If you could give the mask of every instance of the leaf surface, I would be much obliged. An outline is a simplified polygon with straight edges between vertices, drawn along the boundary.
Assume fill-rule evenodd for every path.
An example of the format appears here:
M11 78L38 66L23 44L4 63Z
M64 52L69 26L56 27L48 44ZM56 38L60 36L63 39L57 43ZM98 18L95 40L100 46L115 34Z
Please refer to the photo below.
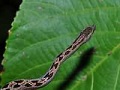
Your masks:
M4 64L5 71L2 75L2 79L1 84L4 85L9 82L13 80L20 79L28 79L42 77L48 69L54 60L57 55L66 49L83 29L88 26L95 24L96 26L96 30L93 36L90 41L85 44L73 55L62 64L59 71L51 83L44 87L39 90L55 90L69 75L76 66L79 60L79 57L84 50L93 46L96 48L96 53L91 61L90 65L84 71L79 74L71 85L66 90L120 90L120 32L120 0L58 0L60 1L52 0L24 0L20 7L20 11L18 12L12 25L13 26L7 42L6 50L4 56L4 61L3 66ZM84 79L82 78L87 77Z

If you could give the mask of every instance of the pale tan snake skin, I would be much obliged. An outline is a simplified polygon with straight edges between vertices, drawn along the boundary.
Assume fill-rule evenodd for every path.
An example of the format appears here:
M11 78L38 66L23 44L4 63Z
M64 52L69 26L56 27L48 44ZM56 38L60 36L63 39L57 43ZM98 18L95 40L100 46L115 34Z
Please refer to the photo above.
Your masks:
M7 84L2 88L0 89L3 90L35 90L42 87L46 85L52 80L59 68L62 62L66 60L67 56L68 57L73 53L83 44L89 40L93 33L96 27L94 26L96 25L91 25L93 26L90 26L84 29L75 40L67 49L58 55L49 69L46 73L46 74L41 77L42 78L34 79L28 79L30 80L23 79L12 81Z

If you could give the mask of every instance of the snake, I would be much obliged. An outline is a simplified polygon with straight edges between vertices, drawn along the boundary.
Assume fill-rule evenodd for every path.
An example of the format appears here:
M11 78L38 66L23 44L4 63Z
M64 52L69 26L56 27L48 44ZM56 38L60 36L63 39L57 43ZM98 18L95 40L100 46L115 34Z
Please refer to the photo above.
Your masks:
M73 42L70 46L57 56L48 70L42 77L35 79L21 79L13 81L10 82L1 88L1 90L35 90L44 86L45 86L52 81L52 80L56 74L62 62L63 62L70 56L82 45L90 39L94 32L96 28L96 26L94 25L92 25L87 27L83 30L82 31L78 36Z

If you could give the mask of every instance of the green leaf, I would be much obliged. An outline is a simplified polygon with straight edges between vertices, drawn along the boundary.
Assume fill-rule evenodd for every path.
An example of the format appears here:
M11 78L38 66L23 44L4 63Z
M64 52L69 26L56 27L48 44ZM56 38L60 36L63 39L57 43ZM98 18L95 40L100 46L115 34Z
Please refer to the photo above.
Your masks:
M4 85L9 82L13 80L20 79L28 79L42 77L48 69L58 54L66 49L72 42L76 38L80 31L86 27L95 24L96 26L96 30L93 36L90 41L85 44L73 55L62 64L59 71L51 83L44 87L39 90L55 90L69 75L76 66L77 62L78 64L79 57L84 50L93 46L96 47L96 53L90 63L88 67L78 75L74 81L66 90L120 90L120 32L120 0L57 0L59 1L53 0L24 0L20 7L20 11L18 12L12 25L13 26L7 42L6 50L4 56L4 63L3 63L5 70L1 77L2 79L1 84Z

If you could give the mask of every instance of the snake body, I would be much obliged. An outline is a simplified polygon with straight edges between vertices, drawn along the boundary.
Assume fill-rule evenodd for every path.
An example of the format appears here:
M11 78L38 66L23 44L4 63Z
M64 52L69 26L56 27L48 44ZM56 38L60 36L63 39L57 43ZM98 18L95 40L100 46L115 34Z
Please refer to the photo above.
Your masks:
M58 55L54 61L49 69L46 73L46 74L41 77L41 78L36 79L32 79L26 80L28 79L23 79L12 81L5 85L1 90L35 90L46 85L52 80L59 68L62 62L66 60L67 56L68 57L73 53L83 44L89 40L93 33L95 29L95 25L91 25L93 26L86 27L79 35L71 45L64 51Z

